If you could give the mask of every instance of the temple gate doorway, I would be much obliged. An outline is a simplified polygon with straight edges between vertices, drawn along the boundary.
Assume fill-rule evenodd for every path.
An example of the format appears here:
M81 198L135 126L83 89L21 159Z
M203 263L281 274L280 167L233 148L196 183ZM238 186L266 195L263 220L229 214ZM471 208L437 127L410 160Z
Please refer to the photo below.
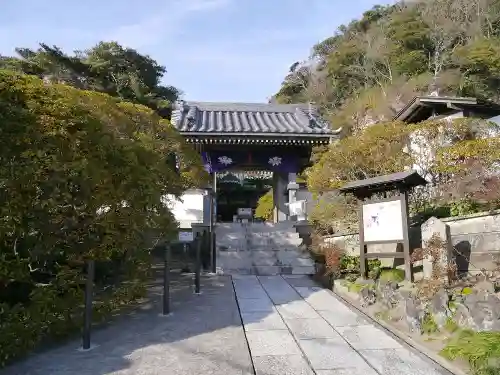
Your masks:
M290 209L297 201L297 175L309 165L311 152L314 146L327 145L340 134L340 130L334 131L311 104L213 103L180 101L172 114L172 123L185 139L194 146L202 156L205 167L212 177L213 205L211 209L210 228L215 228L217 242L214 250L217 254L217 265L226 274L311 274L315 271L311 259L299 251L301 240L294 227L297 218L290 214ZM227 191L227 179L238 177L242 182L257 174L266 175L273 190L273 223L258 223L242 224L233 222L235 205L227 204L231 200L247 205L255 205L258 196L249 193L243 198Z
M338 137L340 130L333 131L327 122L322 119L315 108L307 104L222 103L186 102L180 101L172 115L172 122L188 143L192 143L203 157L206 169L213 176L213 189L217 198L218 177L222 172L233 171L270 172L273 191L274 211L274 222L290 220L287 204L294 201L298 187L297 176L309 163L312 147L329 144L331 140Z

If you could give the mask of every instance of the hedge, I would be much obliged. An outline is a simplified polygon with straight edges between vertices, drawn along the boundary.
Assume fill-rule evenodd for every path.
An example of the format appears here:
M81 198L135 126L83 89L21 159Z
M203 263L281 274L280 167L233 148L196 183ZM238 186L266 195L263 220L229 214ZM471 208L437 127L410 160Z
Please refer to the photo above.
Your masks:
M36 77L0 70L0 136L3 142L0 153L0 366L4 365L30 351L47 338L65 336L81 326L82 290L85 259L95 259L98 265L96 276L96 291L103 290L105 286L112 286L110 293L100 295L95 314L103 316L120 305L128 303L144 293L144 278L148 268L148 249L153 246L151 238L168 238L177 226L162 197L167 194L177 195L203 178L203 168L194 151L190 151L170 124L148 108L124 102L101 93L79 90L68 86L47 84ZM180 156L181 172L180 178L166 161L166 155L173 152Z

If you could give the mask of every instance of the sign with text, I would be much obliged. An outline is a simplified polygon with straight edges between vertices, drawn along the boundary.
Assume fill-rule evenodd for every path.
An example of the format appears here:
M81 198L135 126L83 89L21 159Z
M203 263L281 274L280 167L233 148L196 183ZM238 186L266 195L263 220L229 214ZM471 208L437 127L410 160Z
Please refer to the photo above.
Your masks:
M183 231L178 233L178 240L181 242L191 242L194 240L193 233L194 232Z
M404 239L402 213L402 204L401 200L392 200L388 201L365 204L362 207L363 229L365 242L394 241L403 241Z

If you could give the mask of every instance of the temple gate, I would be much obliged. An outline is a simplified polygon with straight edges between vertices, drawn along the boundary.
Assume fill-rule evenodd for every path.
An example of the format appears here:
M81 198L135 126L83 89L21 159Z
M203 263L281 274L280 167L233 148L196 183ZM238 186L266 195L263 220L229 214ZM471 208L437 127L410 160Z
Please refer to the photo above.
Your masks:
M298 188L297 175L308 165L313 146L330 144L331 140L338 137L340 130L332 131L329 125L319 115L316 109L311 104L271 104L249 103L212 103L179 101L172 115L172 122L188 143L192 143L202 155L206 170L213 176L213 190L217 192L217 175L221 172L237 170L244 171L272 171L273 200L274 204L273 217L275 223L291 219L288 204L294 202Z

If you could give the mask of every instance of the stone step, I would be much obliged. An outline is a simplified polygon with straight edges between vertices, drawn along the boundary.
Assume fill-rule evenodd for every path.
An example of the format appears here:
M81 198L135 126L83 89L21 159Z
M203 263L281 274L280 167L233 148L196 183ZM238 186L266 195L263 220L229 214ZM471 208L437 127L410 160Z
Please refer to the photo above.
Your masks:
M218 265L224 274L239 275L277 275L284 274L307 275L314 274L314 263L308 254L300 251L302 240L291 223L284 222L282 223L251 223L247 224L231 223L218 224L216 228L217 238Z

